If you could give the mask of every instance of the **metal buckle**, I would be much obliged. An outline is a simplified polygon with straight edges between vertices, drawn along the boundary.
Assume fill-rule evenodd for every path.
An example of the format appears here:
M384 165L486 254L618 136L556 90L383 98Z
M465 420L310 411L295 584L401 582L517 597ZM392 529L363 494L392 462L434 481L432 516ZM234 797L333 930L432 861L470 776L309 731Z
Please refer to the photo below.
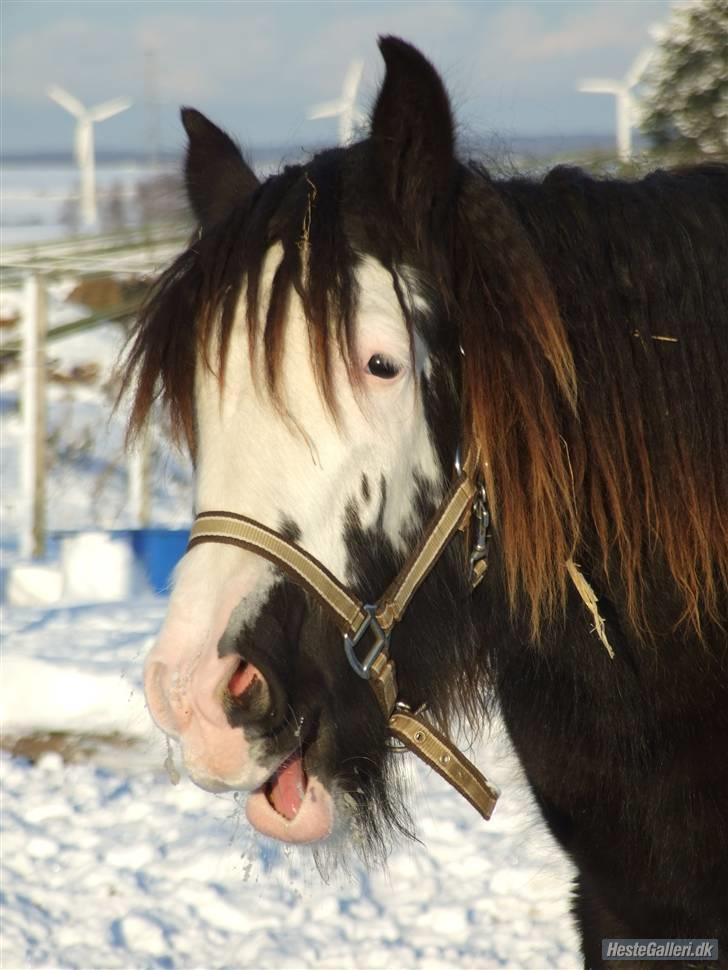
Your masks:
M389 751L394 754L403 754L408 753L410 749L403 742L391 735L386 738L385 744ZM398 711L419 716L426 712L428 708L428 704L424 701L414 712L408 703L398 700L395 705L395 711Z
M383 629L376 617L377 605L365 604L363 609L367 616L353 636L347 634L343 636L345 652L350 665L356 674L363 679L370 679L372 666L377 657L389 646L390 633ZM363 662L359 660L355 649L364 636L371 627L376 638L375 642L366 655Z

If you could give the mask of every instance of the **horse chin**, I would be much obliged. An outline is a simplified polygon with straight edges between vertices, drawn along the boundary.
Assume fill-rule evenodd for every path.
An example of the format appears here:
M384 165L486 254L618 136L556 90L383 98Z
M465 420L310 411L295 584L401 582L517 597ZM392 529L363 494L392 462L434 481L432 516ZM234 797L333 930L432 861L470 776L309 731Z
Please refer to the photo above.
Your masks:
M271 792L270 782L253 792L247 800L246 813L249 822L260 833L287 843L313 843L325 840L330 836L334 828L335 814L334 799L322 782L314 774L306 778L304 791L294 805L276 807L276 801Z

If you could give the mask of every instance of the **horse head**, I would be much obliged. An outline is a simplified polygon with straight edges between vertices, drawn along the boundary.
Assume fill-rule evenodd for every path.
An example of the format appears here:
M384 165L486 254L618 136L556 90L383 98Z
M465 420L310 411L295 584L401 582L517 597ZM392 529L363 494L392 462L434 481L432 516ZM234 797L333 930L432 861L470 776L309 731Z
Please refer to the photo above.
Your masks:
M381 42L388 70L375 108L369 138L350 147L329 150L260 184L231 139L197 111L182 110L189 141L185 173L189 199L200 226L196 239L163 278L141 319L131 358L139 376L135 420L145 412L158 381L194 453L196 510L229 510L246 515L304 550L366 603L381 593L405 560L449 482L460 433L458 338L438 301L426 250L457 175L449 104L442 83L430 65L407 44L391 39ZM371 693L346 662L340 635L320 606L281 570L255 553L222 543L191 547L178 567L166 620L145 665L145 691L156 725L179 742L189 774L203 788L249 790L248 818L261 831L284 840L304 842L324 839L347 817L374 838L377 818L405 824L387 776L386 723ZM446 679L448 646L465 625L461 608L466 572L459 556L449 556L422 594L428 601L415 622L404 621L393 648L409 698L444 713L445 690L431 691L434 665ZM439 645L425 657L416 640L426 628Z
M365 140L325 152L259 183L233 141L197 111L182 110L189 141L186 168L188 195L200 227L189 247L163 275L140 318L127 372L138 379L131 426L139 426L159 392L194 455L196 512L228 511L252 520L305 552L364 603L374 603L406 561L448 488L463 439L479 451L479 475L500 504L513 555L502 571L505 595L513 595L518 573L535 543L510 506L525 496L563 525L543 543L531 582L534 620L544 603L558 599L553 561L567 558L570 481L555 415L571 395L570 357L536 260L530 265L513 220L483 178L456 161L450 101L435 69L413 47L392 37L380 42L387 69ZM191 778L209 790L239 789L251 792L247 810L251 824L273 837L302 842L324 839L348 818L367 845L379 844L388 827L408 828L386 743L387 722L374 697L352 670L332 619L298 582L257 552L222 542L191 547L177 569L166 620L146 663L145 688L149 709L160 729L179 741ZM434 721L444 727L455 713L483 712L485 665L474 634L467 558L453 542L428 575L390 642L402 693L414 708L426 704ZM550 470L549 480L526 471L521 458L524 436ZM539 409L512 393L515 372L541 390ZM496 324L489 340L476 331L486 298ZM488 247L467 244L480 226L492 237ZM505 393L511 402L497 424L493 402ZM489 342L500 349L491 367Z

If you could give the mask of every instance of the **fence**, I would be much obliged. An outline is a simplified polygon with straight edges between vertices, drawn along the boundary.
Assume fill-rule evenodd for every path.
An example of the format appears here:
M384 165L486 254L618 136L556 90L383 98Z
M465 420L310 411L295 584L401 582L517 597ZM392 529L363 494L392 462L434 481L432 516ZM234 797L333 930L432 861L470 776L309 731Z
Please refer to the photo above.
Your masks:
M3 284L22 292L19 331L9 336L0 347L0 356L5 366L18 363L21 377L19 391L21 418L20 497L23 508L20 517L19 551L23 558L43 557L46 545L46 481L48 429L47 414L49 344L73 334L91 330L108 323L132 318L141 301L139 294L72 319L49 326L48 282L62 276L80 281L129 278L151 280L183 243L184 232L156 231L133 232L16 249L2 253ZM150 442L148 437L142 439L126 460L133 525L140 529L150 524Z

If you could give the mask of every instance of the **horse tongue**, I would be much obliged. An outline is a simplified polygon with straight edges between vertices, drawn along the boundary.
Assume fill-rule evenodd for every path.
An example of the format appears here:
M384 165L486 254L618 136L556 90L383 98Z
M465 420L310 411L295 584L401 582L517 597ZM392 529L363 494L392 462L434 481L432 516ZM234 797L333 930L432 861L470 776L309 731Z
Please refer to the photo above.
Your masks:
M278 813L290 821L294 819L300 809L306 789L306 780L301 755L297 754L293 756L281 766L270 781L268 796L271 803Z

